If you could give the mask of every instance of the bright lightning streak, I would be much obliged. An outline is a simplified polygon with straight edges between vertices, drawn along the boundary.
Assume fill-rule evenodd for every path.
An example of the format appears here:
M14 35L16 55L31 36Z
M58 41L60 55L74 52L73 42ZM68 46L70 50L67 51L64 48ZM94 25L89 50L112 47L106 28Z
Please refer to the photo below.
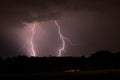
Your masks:
M65 49L65 40L63 34L61 32L61 27L55 19L55 23L58 29L58 33L62 43L62 47L59 49L58 56L61 56L62 55L62 51L66 50Z
M30 41L31 49L32 53L31 51L32 55L32 56L36 56L36 54L34 46L34 42L32 41L34 41L34 37L35 33L36 24L34 23L31 30L32 34L31 32L31 37Z
M37 38L38 31L37 33L38 26L40 26L40 23L38 22L33 22L31 23L23 23L26 25L25 29L26 27L25 31L27 31L28 35L25 36L29 36L27 38L27 42L28 48L27 48L29 52L30 57L31 56L35 56L33 57L37 56L36 51L37 53L35 46L36 46L34 42L36 41L34 40L38 40L34 38ZM56 19L54 22L57 28L57 33L58 31L59 38L61 42L61 44L57 54L57 56L62 56L62 53L65 51L66 41L70 43L72 46L73 44L68 38L64 37L61 31L61 27L58 23ZM40 32L43 32L43 30L40 30Z

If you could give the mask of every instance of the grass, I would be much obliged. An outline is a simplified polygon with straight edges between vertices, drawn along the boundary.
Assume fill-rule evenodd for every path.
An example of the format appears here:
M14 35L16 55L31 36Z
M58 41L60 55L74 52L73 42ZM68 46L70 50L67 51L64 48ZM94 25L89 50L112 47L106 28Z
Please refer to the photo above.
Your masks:
M77 79L82 80L120 80L120 70L98 70L96 71L87 71L73 72L74 73L66 72L68 73L64 72L44 72L30 73L8 73L0 74L0 79L2 78L7 79L5 78L9 79L7 78L11 79L15 78L16 79L44 79L44 80L48 79L63 80L77 80L75 79L79 80Z

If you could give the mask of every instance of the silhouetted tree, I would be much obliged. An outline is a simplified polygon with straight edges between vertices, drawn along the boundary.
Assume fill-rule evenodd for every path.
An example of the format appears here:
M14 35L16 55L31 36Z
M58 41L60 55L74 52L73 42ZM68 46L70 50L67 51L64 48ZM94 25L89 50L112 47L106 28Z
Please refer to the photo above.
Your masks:
M94 54L93 54L88 58L83 57L85 56L79 57L52 57L54 56L46 57L29 57L23 56L13 57L9 57L5 59L0 58L0 73L9 73L13 72L14 73L27 72L31 73L29 72L62 72L67 70L76 69L80 69L81 71L84 70L98 70L115 69L120 69L120 52L113 54L111 52L107 51L99 51Z
M90 59L90 64L91 64L93 69L111 69L112 68L113 60L112 61L113 57L113 54L111 52L107 51L106 51L102 50L104 51L99 51L92 55L91 55L89 59Z

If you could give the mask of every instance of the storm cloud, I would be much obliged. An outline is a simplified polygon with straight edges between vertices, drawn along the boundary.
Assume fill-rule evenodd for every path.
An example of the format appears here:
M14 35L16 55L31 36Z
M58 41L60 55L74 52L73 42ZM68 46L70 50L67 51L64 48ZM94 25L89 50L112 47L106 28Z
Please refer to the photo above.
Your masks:
M47 26L54 26L56 26L48 22L54 20L58 20L58 21L61 25L62 33L67 37L74 43L78 45L76 46L71 46L67 41L66 50L66 54L64 55L80 56L84 55L86 56L91 55L92 52L97 51L103 49L113 51L118 51L120 47L120 41L119 43L120 37L119 38L120 31L119 33L120 27L119 29L120 23L120 1L118 0L5 0L1 0L0 3L0 51L0 55L3 56L13 56L21 54L24 55L23 51L18 51L20 42L18 37L17 34L20 33L20 29L24 27L23 23L27 22L30 23L36 21L42 22L46 22L46 24ZM49 41L56 39L57 34L53 28L53 27L46 27L50 36ZM57 40L56 43L51 43L51 45L53 44L57 44ZM47 46L50 47L44 49L49 49L51 46ZM49 33L49 32L50 29L50 32L55 32L53 33ZM47 51L45 52L49 52L51 51ZM49 25L48 25L47 24L51 24Z
M2 23L6 22L6 18L9 21L14 21L12 22L19 21L27 21L29 22L37 20L38 21L43 21L50 20L54 19L53 20L60 17L61 16L63 16L63 13L69 11L77 11L87 9L91 11L94 11L103 12L107 10L118 9L120 8L119 4L119 0L102 0L104 1L99 0L95 1L97 0L33 0L35 1L31 0L3 0L5 1L1 1L0 6L0 12L1 10L0 17L2 18L0 18Z

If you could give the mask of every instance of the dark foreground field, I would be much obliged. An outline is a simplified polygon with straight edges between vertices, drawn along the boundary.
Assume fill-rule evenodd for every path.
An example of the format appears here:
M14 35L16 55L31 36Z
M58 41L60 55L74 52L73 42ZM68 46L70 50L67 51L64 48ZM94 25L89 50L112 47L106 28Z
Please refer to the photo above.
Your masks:
M0 74L0 79L27 79L25 80L31 79L36 80L34 79L42 80L40 79L44 80L48 79L46 80L50 79L49 80L53 79L58 80L120 80L120 70L111 70L107 71L103 70L105 71L90 71L82 72L84 71L80 72L71 73L59 72L52 72L38 73L8 73Z

